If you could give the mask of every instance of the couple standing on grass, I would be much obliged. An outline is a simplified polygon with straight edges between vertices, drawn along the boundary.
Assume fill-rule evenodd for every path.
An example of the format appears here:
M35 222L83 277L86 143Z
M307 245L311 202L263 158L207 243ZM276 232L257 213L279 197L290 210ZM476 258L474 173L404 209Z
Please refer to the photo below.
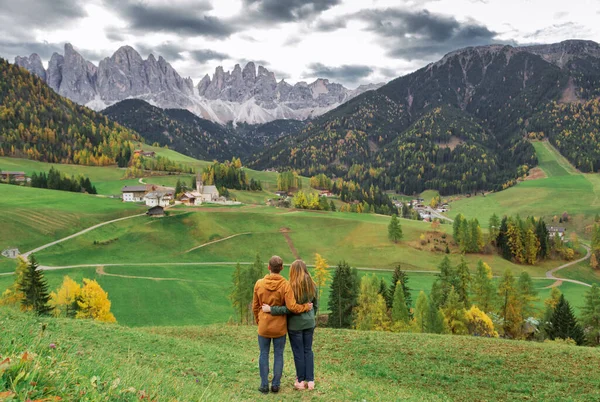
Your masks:
M290 268L289 282L279 274L283 269L283 260L277 256L273 256L269 261L269 274L257 281L254 288L253 305L253 313L258 326L258 340L260 352L259 363L261 382L259 391L264 394L269 393L269 353L271 342L273 343L274 355L273 375L271 392L275 393L279 392L283 366L283 354L286 338L288 332L296 366L296 380L294 386L297 390L314 389L314 357L312 349L313 335L316 324L315 317L315 312L318 308L316 286L309 273L305 263L301 260L294 261Z

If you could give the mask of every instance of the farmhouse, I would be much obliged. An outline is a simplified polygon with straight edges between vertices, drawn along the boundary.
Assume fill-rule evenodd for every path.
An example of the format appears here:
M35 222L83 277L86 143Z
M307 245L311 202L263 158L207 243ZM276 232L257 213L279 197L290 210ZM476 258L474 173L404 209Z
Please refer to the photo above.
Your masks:
M144 196L144 200L147 206L151 207L158 206L165 207L169 205L171 200L173 200L173 196L171 192L154 191L148 193Z
M181 196L180 200L184 205L191 206L200 205L202 201L200 197L200 194L195 191L191 191L193 192L186 192Z
M548 226L549 238L553 238L557 236L562 240L565 238L566 230L566 228L557 226L550 226L549 228Z
M18 248L9 248L2 251L1 255L8 258L13 258L11 259L17 258L20 254Z
M135 150L134 153L135 154L145 157L155 157L155 154L157 154L153 151L147 151L139 150Z
M333 193L330 192L330 191L324 190L326 191L320 191L319 196L322 197L333 197Z
M144 197L146 194L147 190L146 186L124 186L121 191L122 191L122 200L125 202L140 202L144 201Z
M12 180L12 181L17 182L23 182L27 181L25 172L21 171L1 171L0 174L2 180L8 182Z
M146 212L146 215L153 217L163 217L164 215L164 208L161 206L155 206L151 208Z

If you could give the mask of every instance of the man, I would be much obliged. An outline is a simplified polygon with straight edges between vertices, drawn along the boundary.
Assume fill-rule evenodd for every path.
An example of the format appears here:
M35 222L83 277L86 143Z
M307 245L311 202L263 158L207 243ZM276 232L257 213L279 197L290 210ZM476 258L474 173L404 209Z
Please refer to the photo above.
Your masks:
M269 354L271 341L274 348L274 356L273 377L271 391L275 393L279 392L280 384L283 368L283 353L286 341L287 327L287 319L285 315L274 316L262 311L262 305L279 306L285 305L291 312L299 314L313 309L311 303L301 305L297 304L293 293L287 280L280 275L283 268L283 260L278 256L273 256L269 261L268 267L270 274L257 281L254 288L253 305L253 311L258 328L258 340L260 352L259 365L261 384L259 391L264 394L269 393Z

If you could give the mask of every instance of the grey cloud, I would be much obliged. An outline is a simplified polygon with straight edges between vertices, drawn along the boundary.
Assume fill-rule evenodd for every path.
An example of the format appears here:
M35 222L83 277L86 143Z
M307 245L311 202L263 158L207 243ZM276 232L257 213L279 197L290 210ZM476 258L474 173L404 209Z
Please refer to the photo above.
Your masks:
M121 32L119 28L113 27L109 27L105 30L105 34L106 38L112 41L121 42L125 40L125 33Z
M533 32L524 36L524 38L535 41L539 39L544 39L544 36L553 36L566 38L579 37L587 35L589 33L589 29L582 25L574 22L566 22L561 24L554 24L544 28L540 29Z
M312 63L308 65L308 70L305 74L306 76L327 78L348 83L355 83L364 78L368 77L374 70L373 68L365 65L356 65L328 66L321 63Z
M0 56L5 57L11 61L16 56L28 56L33 53L37 53L42 59L49 59L54 52L61 53L63 52L63 44L43 42L13 42L4 40L0 40Z
M321 13L341 3L341 0L244 0L245 11L245 15L242 17L244 21L249 22L258 20L269 21L276 23L300 21L315 17Z
M461 23L454 18L431 13L426 10L416 12L394 9L379 9L377 10L365 10L354 15L354 18L365 21L367 25L367 30L385 38L382 42L391 56L403 58L408 60L430 58L440 56L450 51L463 47L489 44L493 42L497 34L479 23L472 21Z
M208 49L203 50L195 50L189 52L191 57L195 60L201 63L204 63L211 60L217 60L221 61L225 59L229 59L231 57L224 53Z
M324 20L322 19L317 21L314 25L314 30L321 32L332 32L341 29L346 28L347 24L347 20L343 18L339 18L332 20Z
M59 24L66 24L83 17L87 15L83 7L85 2L78 0L56 0L48 1L26 0L0 0L0 8L4 17L13 25L21 25L21 27L53 27Z
M140 43L135 46L141 54L146 56L153 53L156 57L163 56L167 61L171 62L184 59L181 53L187 50L183 47L177 44L170 42L165 42L158 45L150 46Z
M179 4L169 3L163 4L143 2L135 0L105 0L105 4L115 11L128 22L131 29L142 32L151 32L162 31L185 35L203 36L217 38L229 37L234 31L233 26L216 17L207 15L207 11L211 10L212 6L206 1L190 1L185 4Z

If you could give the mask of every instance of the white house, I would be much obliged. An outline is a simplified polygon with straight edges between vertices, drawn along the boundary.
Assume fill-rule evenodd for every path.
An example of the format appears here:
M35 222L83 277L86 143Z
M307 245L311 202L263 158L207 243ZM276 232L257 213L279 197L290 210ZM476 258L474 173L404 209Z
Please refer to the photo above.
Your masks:
M122 191L122 198L124 202L143 202L147 191L146 186L124 186L121 191Z
M549 233L549 238L553 238L557 236L562 240L564 240L566 232L566 228L562 227L555 226L551 226L547 228Z
M146 193L144 200L147 206L152 207L159 206L164 207L168 206L173 198L172 193L156 191Z
M3 251L2 251L1 255L8 258L13 258L11 259L17 258L20 254L18 248L9 248Z

